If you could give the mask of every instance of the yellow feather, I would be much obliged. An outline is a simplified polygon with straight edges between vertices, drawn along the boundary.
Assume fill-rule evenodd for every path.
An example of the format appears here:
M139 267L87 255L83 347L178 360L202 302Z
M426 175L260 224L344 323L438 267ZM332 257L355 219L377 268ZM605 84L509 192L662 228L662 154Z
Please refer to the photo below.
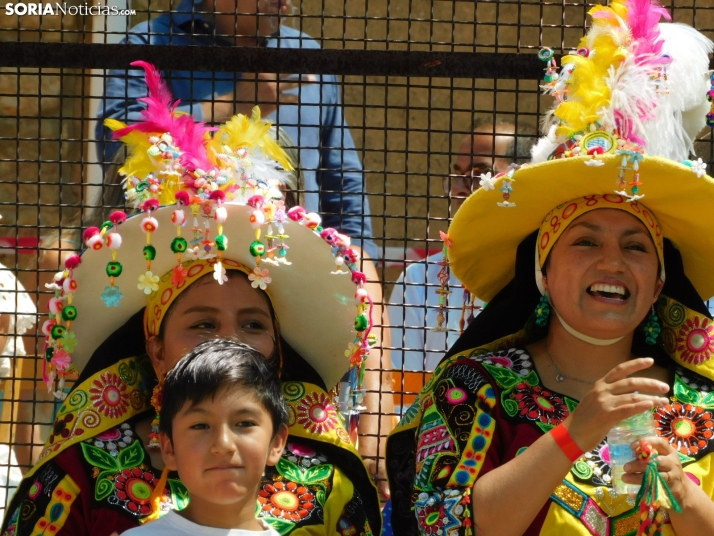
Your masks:
M268 132L273 123L261 119L260 111L257 106L253 108L251 119L240 113L220 127L209 144L209 153L213 159L214 153L221 153L224 145L234 150L241 148L257 148L261 150L265 157L275 160L286 170L291 171L293 168L287 155L277 142Z

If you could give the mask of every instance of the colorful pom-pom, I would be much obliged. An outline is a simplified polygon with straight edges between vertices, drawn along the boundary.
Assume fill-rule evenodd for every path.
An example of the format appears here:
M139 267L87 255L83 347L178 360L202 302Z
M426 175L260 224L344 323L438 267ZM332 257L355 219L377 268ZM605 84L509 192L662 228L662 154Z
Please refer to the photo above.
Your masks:
M102 249L104 245L103 237L99 234L95 234L89 238L86 242L87 247L96 251Z
M250 246L250 253L253 257L262 256L265 254L265 246L262 242L255 240Z
M119 277L123 270L122 263L115 261L111 261L107 264L106 271L107 275L111 277Z
M216 235L215 242L216 248L220 251L225 251L227 248L228 241L226 236L222 234L217 236Z
M255 209L260 209L263 205L265 201L264 197L261 195L253 195L246 201L247 205Z
M577 49L577 55L588 58L590 54L590 52L589 48L585 47L582 47Z
M227 211L225 207L219 207L215 209L215 220L219 223L224 223L227 219Z
M321 222L321 218L318 214L314 213L307 213L304 218L305 224L309 229L315 230L319 227Z
M113 249L119 249L122 244L122 236L118 233L109 233L105 238L105 243L108 248Z
M68 278L64 280L62 285L65 292L68 293L76 292L78 285L76 280L72 278Z
M151 217L145 217L141 223L141 230L147 233L151 233L155 232L158 228L158 222L155 218Z
M358 285L361 284L365 283L367 279L365 274L359 271L356 270L352 272L352 276L351 278L353 283Z
M65 326L61 325L54 325L51 329L51 337L56 340L62 338L66 332L66 330Z
M115 211L110 214L109 219L110 222L115 225L120 225L126 221L127 217L127 215L122 211Z
M175 198L177 203L182 206L186 206L188 205L190 201L190 197L188 193L188 192L181 190L183 191L180 191L175 194Z
M100 227L100 232L105 231L108 229L110 229L113 227L113 223L109 221L106 221L102 223Z
M258 210L254 210L251 214L249 218L250 223L253 228L257 228L261 226L265 221L265 216L262 211Z
M297 206L289 209L287 213L288 217L292 220L298 222L305 218L306 212L304 208L299 206Z
M156 255L156 251L155 247L151 245L148 245L143 247L143 255L146 260L150 261L155 259Z
M170 246L173 253L182 253L187 250L188 246L186 239L182 237L177 237L172 240L172 242Z
M68 305L62 309L61 317L65 321L74 321L77 317L77 311L76 307Z
M344 257L346 262L352 264L356 264L359 260L359 256L357 252L351 248L347 248L344 253Z
M56 314L60 313L64 307L64 303L61 299L57 298L51 298L48 302L48 308L51 313Z
M365 316L361 315L360 315L355 318L354 325L354 327L356 331L361 332L366 330L368 326L368 320Z
M81 259L79 255L77 254L71 254L65 261L65 268L69 270L72 270L78 267L81 263Z
M186 220L186 216L183 210L175 210L172 214L171 219L172 223L176 225L182 226L185 222Z
M215 190L210 193L209 198L214 201L218 203L221 203L225 201L226 197L226 195L224 191L220 190Z
M87 245L89 239L96 235L100 234L100 229L97 227L88 227L83 233L83 242Z
M160 205L159 201L157 199L151 198L143 202L141 206L141 210L145 212L152 212L158 209Z
M49 337L51 334L51 330L54 325L56 325L56 322L53 318L52 320L48 320L43 323L42 327L42 331L45 336Z
M368 301L368 294L366 290L362 288L358 288L355 294L355 299L357 303L364 303Z
M324 241L331 245L334 244L336 238L337 232L335 229L329 227L324 229L323 230L320 234Z

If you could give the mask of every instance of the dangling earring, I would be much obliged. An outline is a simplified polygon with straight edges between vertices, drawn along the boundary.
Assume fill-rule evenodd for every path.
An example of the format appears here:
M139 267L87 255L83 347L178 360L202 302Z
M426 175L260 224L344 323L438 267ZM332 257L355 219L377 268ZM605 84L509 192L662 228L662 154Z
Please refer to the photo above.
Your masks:
M536 324L542 327L547 325L549 320L550 313L550 309L549 300L547 294L541 296L539 303L535 309L536 319Z
M645 331L646 343L650 345L656 345L658 336L660 335L661 327L658 321L658 316L657 316L653 305L651 309L651 313L649 318L644 328Z
M149 441L148 448L155 449L160 449L159 433L160 415L162 404L163 390L165 379L165 375L162 375L159 379L158 384L153 389L151 403L155 410L156 414L151 423L151 432L149 435Z

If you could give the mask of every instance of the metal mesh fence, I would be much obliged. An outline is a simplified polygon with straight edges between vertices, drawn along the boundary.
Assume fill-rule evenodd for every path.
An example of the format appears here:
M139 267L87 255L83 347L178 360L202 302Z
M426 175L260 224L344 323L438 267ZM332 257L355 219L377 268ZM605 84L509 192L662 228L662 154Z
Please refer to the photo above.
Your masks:
M247 12L236 12L236 2L206 0L202 3L171 0L121 0L103 5L118 11L108 16L87 10L93 5L72 1L60 4L6 3L0 7L0 216L0 294L12 307L0 309L0 337L16 343L0 366L0 509L4 504L3 494L32 463L51 430L56 404L41 382L42 326L51 294L45 287L60 266L61 258L79 249L81 230L123 203L112 149L97 145L97 115L112 107L115 118L134 119L139 109L131 86L130 61L144 58L163 70L186 110L209 121L260 105L267 116L291 135L305 182L299 193L339 227L356 225L351 234L373 241L363 245L379 277L372 287L384 309L376 320L381 364L372 362L378 376L367 414L385 416L367 435L385 436L401 407L407 406L458 332L430 340L438 306L424 302L424 290L438 288L439 231L445 231L459 201L452 188L458 176L480 158L484 171L523 157L536 135L538 121L550 103L538 94L542 65L533 54L542 46L551 46L558 55L575 47L583 34L590 3L557 1L363 0L307 0L277 9L283 4L256 0ZM666 1L675 21L688 23L714 39L714 0ZM457 331L462 311L460 286L452 281L448 325ZM21 282L37 312L27 308L20 292L5 283L14 277ZM476 131L487 138L486 145L462 145L477 121ZM284 76L284 91L266 91L268 77ZM698 143L701 154L709 161L711 143L709 137ZM383 449L373 448L368 456L383 456ZM325 136L325 121L331 121L329 140ZM35 320L29 328L24 315Z

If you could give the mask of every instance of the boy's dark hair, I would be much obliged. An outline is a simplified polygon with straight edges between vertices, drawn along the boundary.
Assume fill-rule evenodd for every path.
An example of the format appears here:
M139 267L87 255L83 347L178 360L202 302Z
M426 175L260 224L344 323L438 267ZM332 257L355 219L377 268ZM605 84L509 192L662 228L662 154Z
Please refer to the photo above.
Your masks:
M172 441L172 421L186 403L197 404L209 398L213 398L220 389L226 387L239 387L248 388L270 415L273 423L273 434L277 433L281 427L288 424L288 411L277 370L257 351L248 345L232 340L215 339L202 343L181 359L171 371L167 374L163 388L162 405L160 415L160 431L165 432Z

